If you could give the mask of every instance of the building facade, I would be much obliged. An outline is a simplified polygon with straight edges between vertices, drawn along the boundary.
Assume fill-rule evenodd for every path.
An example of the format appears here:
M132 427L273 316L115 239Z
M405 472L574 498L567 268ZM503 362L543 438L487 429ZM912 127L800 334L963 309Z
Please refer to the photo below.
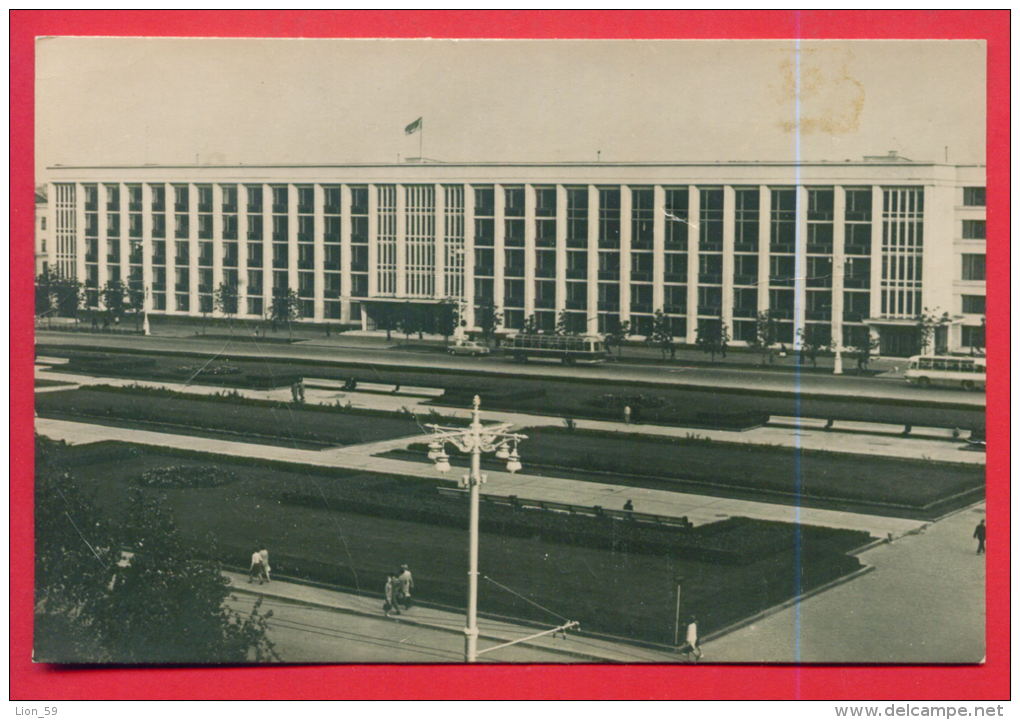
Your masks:
M35 190L34 197L34 274L38 276L49 271L51 266L50 261L50 244L48 227L51 220L48 209L48 204L45 186Z
M294 290L302 320L375 326L393 303L427 305L447 300L458 303L468 328L478 328L478 312L501 313L505 330L521 329L530 318L541 330L599 334L624 321L638 337L651 333L656 311L662 312L679 341L694 342L700 323L723 323L736 344L754 339L757 315L767 309L778 322L778 342L797 346L803 333L829 334L847 346L859 344L861 333L879 337L883 355L916 352L915 318L926 309L952 318L938 342L951 351L983 346L985 239L985 167L909 162L893 156L856 162L782 163L451 163L296 166L221 166L51 167L48 190L49 266L84 283L89 304L99 305L102 286L116 280L144 290L148 312L175 315L216 314L215 292L223 283L237 290L239 318L265 318L277 292Z

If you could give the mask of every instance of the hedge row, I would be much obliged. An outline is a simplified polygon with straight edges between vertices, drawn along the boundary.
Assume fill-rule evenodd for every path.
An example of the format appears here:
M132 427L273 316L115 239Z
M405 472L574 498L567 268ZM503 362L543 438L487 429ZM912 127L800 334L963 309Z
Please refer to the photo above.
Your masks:
M723 522L689 528L651 524L645 522L488 503L480 520L481 531L498 535L539 538L545 541L625 552L652 554L666 554L685 559L739 565L748 565L799 546L803 555L814 557L834 551L843 552L866 543L870 537L864 532L826 530L733 517ZM461 527L466 524L467 512L466 498L421 494L383 494L350 488L325 499L322 494L285 491L279 494L279 500L287 504L321 509L325 500L331 510L432 524Z

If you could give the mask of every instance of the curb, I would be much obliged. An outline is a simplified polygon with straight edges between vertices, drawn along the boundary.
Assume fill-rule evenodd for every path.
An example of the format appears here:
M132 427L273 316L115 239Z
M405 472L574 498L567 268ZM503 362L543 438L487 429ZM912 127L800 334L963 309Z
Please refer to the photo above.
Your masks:
M299 599L275 595L268 595L262 591L237 586L232 583L230 587L231 592L267 597L298 605L325 609L335 612L375 619L384 619L385 616L352 608L342 607L312 600ZM517 644L533 647L537 649L569 656L591 663L606 664L604 663L623 664L627 662L598 655L590 654L579 651L545 646L529 641L523 641ZM401 617L398 622L463 636L463 628L455 629L440 625L434 625L422 620ZM501 643L510 641L515 638L496 635L489 632L479 632L479 639L483 638Z

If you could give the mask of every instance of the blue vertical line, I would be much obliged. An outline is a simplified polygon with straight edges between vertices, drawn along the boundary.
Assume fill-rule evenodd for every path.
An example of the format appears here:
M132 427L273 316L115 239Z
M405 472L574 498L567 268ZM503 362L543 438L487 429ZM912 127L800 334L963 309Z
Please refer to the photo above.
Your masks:
M800 15L795 12L795 137L796 219L795 234L796 262L795 275L801 275L799 268L806 265L802 257L805 239L800 236L802 231L800 199L803 195L800 191L801 181L801 60ZM801 436L795 432L794 471L794 594L799 597L802 586L802 561L801 498L803 485ZM797 425L800 426L802 415L801 392L802 345L795 336L796 352L794 414ZM794 661L798 664L801 660L801 606L798 601L794 606ZM806 298L795 290L795 333L797 322L803 315L803 305ZM806 280L802 278L798 281L806 294Z

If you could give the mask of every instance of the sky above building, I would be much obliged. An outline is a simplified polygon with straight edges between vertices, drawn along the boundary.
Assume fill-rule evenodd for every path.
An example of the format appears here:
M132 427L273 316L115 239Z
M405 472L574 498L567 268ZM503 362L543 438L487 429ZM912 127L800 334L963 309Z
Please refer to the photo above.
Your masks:
M443 161L630 161L845 160L894 151L913 160L961 163L985 162L985 45L979 41L814 41L641 41L213 40L204 39L50 38L37 40L36 173L53 164L223 164L392 162L418 156L420 139L425 157ZM424 135L406 135L404 127L422 116Z

